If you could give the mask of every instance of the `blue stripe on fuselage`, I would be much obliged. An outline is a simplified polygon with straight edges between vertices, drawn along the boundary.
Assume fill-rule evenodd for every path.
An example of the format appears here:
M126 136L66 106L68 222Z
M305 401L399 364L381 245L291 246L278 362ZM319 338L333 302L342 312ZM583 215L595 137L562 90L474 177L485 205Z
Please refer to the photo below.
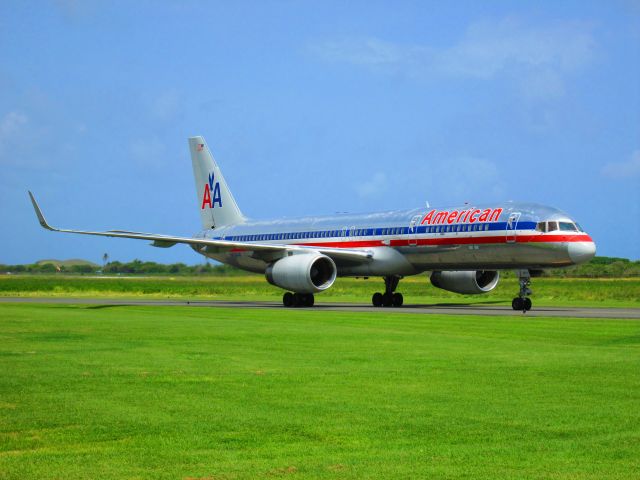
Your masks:
M442 225L421 225L413 228L407 227L385 227L345 229L341 228L337 229L307 231L299 232L277 232L240 235L233 235L221 237L213 237L213 239L221 240L250 242L255 241L300 240L315 240L337 238L347 238L381 236L396 236L425 234L458 233L469 233L487 231L505 231L507 227L507 222L497 222L493 223L485 223ZM521 221L517 223L516 228L509 231L535 230L536 222Z

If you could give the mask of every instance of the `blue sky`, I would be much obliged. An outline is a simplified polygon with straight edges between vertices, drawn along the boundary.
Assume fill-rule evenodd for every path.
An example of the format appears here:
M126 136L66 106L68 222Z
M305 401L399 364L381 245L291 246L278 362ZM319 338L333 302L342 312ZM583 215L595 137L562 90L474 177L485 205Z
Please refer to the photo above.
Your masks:
M47 232L38 227L25 191L32 188L52 224L71 228L124 229L191 236L200 226L186 138L199 133L206 137L245 215L262 218L342 211L360 212L434 205L514 199L549 204L567 211L595 237L600 254L640 259L640 1L591 2L310 2L174 2L6 1L0 3L0 205L0 263L24 263L44 258L85 258L98 262L106 251L113 259L197 263L205 261L185 246L159 250L139 241L80 237Z

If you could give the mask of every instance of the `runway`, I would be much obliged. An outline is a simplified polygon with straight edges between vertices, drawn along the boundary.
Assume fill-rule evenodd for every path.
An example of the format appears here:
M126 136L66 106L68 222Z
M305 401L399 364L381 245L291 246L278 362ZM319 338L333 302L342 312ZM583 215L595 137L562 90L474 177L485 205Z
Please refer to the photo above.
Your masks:
M378 308L364 304L342 303L319 303L311 308L302 308L293 310L322 312L327 311L355 312L376 314L395 313L462 315L492 316L533 317L586 318L640 320L640 308L597 308L575 307L534 307L531 311L524 313L517 311L513 311L510 307L493 305L461 304L406 305L399 308ZM60 298L0 297L0 303L78 304L83 305L128 306L181 306L207 308L221 308L285 309L280 302L240 301L190 301L168 300L137 300L98 298Z

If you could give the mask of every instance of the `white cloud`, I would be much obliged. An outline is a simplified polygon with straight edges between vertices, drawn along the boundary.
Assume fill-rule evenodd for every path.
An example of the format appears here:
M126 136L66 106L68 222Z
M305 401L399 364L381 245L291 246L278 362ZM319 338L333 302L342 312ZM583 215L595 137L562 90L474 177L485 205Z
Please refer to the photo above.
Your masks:
M407 62L414 47L395 44L374 38L368 38L350 39L346 38L340 40L328 41L321 44L314 45L312 49L315 53L330 61L345 62L360 65L375 67L379 66L383 67L387 67Z
M499 21L489 21L479 22L471 25L461 40L455 45L442 51L439 56L440 68L451 73L486 78L490 78L506 70L518 68L528 71L545 71L549 69L561 71L571 71L581 67L590 62L593 56L594 42L589 26L577 23L562 23L540 28L522 25L517 19L507 18Z
M133 158L143 165L156 165L163 161L166 150L166 145L157 138L152 138L138 139L131 144L130 151Z
M0 142L6 141L14 137L28 121L28 117L24 113L13 111L5 115L0 122Z
M555 97L564 94L564 76L585 67L592 61L595 55L595 42L590 26L586 24L565 22L539 27L525 25L516 18L510 18L472 23L459 40L447 47L436 47L432 45L413 45L394 43L374 38L350 38L325 42L314 46L315 53L330 61L351 63L378 71L383 71L421 78L435 76L462 77L486 80L501 76L515 78L526 95L532 97Z
M621 179L640 177L640 150L635 150L627 161L609 163L603 167L602 172L605 176L612 178Z
M378 172L372 177L371 177L364 182L356 186L356 190L359 196L363 198L372 197L386 190L388 182L385 174Z
M160 120L169 120L176 116L181 106L181 97L178 91L173 90L169 90L162 93L152 101L150 106L151 114L156 118Z
M446 186L447 195L452 199L475 201L495 200L503 198L505 192L505 184L502 178L500 170L496 163L486 159L474 157L460 157L446 162L437 162L433 173L441 185Z
M26 114L18 111L13 111L4 115L0 120L0 163L16 163L15 154L16 146L20 146L23 141L26 134L25 127L28 123L29 119ZM6 154L11 151L11 156Z

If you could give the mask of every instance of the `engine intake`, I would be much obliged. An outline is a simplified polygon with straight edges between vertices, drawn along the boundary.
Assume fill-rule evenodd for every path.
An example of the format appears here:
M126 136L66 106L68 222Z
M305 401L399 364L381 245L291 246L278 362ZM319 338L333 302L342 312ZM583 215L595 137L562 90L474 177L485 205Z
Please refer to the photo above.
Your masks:
M462 294L479 294L488 293L496 287L499 281L499 271L483 271L436 271L432 272L430 279L433 286L449 291Z
M323 291L332 286L337 276L337 269L334 262L330 257L320 254L298 254L282 258L267 267L265 275L268 282L283 289L299 293L315 293Z

